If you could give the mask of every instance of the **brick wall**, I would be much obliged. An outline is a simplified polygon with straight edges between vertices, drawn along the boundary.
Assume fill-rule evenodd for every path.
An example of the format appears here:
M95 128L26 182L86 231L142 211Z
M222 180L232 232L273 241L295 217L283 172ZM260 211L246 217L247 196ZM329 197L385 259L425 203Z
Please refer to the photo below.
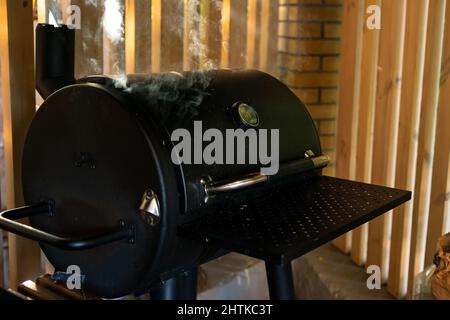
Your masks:
M279 53L279 65L281 78L300 98L307 106L318 127L324 152L332 158L332 164L324 173L334 175L336 125L339 73L339 59L342 9L342 0L280 0L279 33L278 49Z

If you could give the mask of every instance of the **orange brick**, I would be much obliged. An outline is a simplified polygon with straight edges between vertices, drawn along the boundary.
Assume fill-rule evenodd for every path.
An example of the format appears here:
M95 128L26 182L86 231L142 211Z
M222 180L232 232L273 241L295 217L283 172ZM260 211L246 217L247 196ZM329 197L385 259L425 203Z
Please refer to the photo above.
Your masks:
M289 52L300 54L340 54L340 41L338 40L288 40L288 48Z
M282 6L287 4L291 5L292 4L322 4L322 0L280 0L280 5Z
M336 132L336 121L334 120L330 120L328 121L320 121L319 126L319 130L320 134L335 134Z
M298 90L294 90L295 94L299 97L302 102L306 104L313 103L318 103L318 89L296 89Z
M328 71L335 71L339 70L340 60L340 58L338 57L324 57L323 60L323 70Z
M278 47L277 47L279 51L286 52L287 50L287 39L283 38L278 38Z
M327 38L338 38L341 36L342 28L341 24L335 24L328 23L324 25L324 36Z
M286 61L288 69L292 70L303 71L315 71L320 70L320 59L319 57L297 56L288 56Z
M309 21L341 21L342 17L342 7L333 7L316 6L312 7L303 7L299 9L301 10L297 10L295 15L298 20Z
M291 7L284 6L280 6L279 11L279 20L282 21L287 19L288 17L288 12L290 8Z
M300 87L324 87L337 86L339 79L338 73L304 73L288 72L287 77L288 84L291 86Z
M311 115L313 119L319 119L317 120L324 119L336 119L337 111L337 107L334 105L308 105L307 108Z
M279 24L280 36L296 37L300 38L301 37L321 37L321 23L311 23L289 22L282 22Z
M338 96L338 90L336 89L322 89L321 92L321 100L319 100L323 103L333 103L337 102Z

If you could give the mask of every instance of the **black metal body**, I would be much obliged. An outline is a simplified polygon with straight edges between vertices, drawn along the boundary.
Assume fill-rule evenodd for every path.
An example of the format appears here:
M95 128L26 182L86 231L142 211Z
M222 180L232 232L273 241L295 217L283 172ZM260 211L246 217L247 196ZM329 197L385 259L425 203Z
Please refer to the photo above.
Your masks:
M65 61L64 50L57 53L59 63L69 63L69 67L53 66L47 71L51 46L68 44L67 50L72 52L72 30L39 26L37 62L47 66L37 74L38 87L46 99L31 124L24 147L22 169L24 199L29 207L5 212L0 215L0 227L40 242L42 249L57 271L65 271L68 266L77 264L85 276L84 289L105 298L115 298L131 293L138 294L150 289L151 297L158 299L194 299L196 294L196 266L232 250L265 260L271 297L275 299L289 299L294 297L290 262L295 258L408 200L411 193L398 190L373 186L322 176L321 167L311 155L322 155L319 138L314 123L305 106L284 84L264 72L227 70L179 74L175 73L141 76L128 76L125 82L101 76L73 80L73 61ZM196 136L195 121L202 121L203 131L213 128L224 134L227 129L242 129L243 122L237 121L234 107L241 102L249 105L258 113L258 129L279 130L280 140L279 151L280 171L271 177L257 176L262 164L176 164L171 160L173 130L183 128ZM157 224L142 216L142 195L157 194L159 212ZM258 184L236 192L223 191L228 181L240 181L241 177L258 177ZM219 183L210 184L212 190L222 190L206 200L208 194L205 183L209 178ZM13 220L30 216L30 228Z

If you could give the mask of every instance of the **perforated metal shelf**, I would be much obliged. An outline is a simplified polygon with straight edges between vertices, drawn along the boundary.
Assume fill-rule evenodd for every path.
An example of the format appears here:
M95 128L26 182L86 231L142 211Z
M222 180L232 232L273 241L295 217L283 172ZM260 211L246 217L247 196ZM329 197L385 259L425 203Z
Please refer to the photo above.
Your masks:
M252 199L245 204L229 210L221 210L195 221L180 228L180 233L185 236L206 241L211 241L226 249L275 263L286 263L347 232L365 223L407 201L411 198L411 193L406 191L323 176L296 185L277 189L264 196Z

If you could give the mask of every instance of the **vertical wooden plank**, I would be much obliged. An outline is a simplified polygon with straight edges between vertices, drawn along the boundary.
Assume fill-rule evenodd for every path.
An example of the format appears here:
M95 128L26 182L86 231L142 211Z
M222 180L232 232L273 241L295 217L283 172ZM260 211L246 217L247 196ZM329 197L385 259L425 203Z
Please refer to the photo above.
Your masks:
M402 189L413 190L415 183L419 125L425 59L426 37L428 13L428 1L412 1L408 2L406 21L406 32L402 81L398 139L395 186ZM394 210L392 224L391 248L388 287L389 292L398 298L404 298L407 292L407 282L410 244L412 215L412 200Z
M75 31L75 70L76 78L80 78L84 76L103 73L103 29L102 25L103 7L100 1L78 0L71 0L72 5L77 5L81 11L81 28Z
M151 3L151 45L152 49L151 56L151 69L154 74L160 72L161 66L161 10L162 0L152 0Z
M380 34L379 70L377 86L377 92L374 134L372 176L372 183L377 184L394 186L395 180L395 167L397 155L396 145L398 134L398 124L399 118L402 76L403 55L406 8L406 0L382 1L382 28ZM389 259L392 213L389 212L369 223L369 232L367 264L380 266L384 283L387 279L389 268Z
M0 20L2 24L0 31L0 54L3 107L3 121L5 156L6 202L8 208L12 208L23 204L21 177L21 161L24 141L28 127L35 112L34 54L33 39L33 10L31 1L0 0ZM38 244L9 233L9 250L10 288L16 288L21 281L34 278L40 274L40 252Z
M446 202L450 201L450 196L447 179L449 175L450 163L450 127L449 123L450 117L450 19L450 5L447 3L446 15L445 36L444 36L440 85L436 127L436 134L434 152L433 169L431 187L429 215L425 256L425 266L432 264L434 255L437 250L437 242L439 237L445 233L447 228L446 223Z
M139 73L148 74L152 72L152 23L155 22L152 18L152 2L147 0L127 0L125 12L125 32L126 54L126 70L128 74L135 73ZM158 42L158 47L160 44L160 38L154 35ZM157 23L160 20L155 18ZM158 62L160 56L157 56Z
M247 0L238 1L224 0L222 6L223 6L222 17L223 15L222 24L222 39L223 43L221 57L221 68L244 68L246 65L246 41L243 39L247 39Z
M202 51L200 54L200 69L214 69L219 68L221 59L222 39L221 29L222 11L222 2L213 2L210 0L201 0L201 8L200 35L202 46Z
M419 139L416 174L416 184L414 190L412 234L410 256L410 270L408 276L408 293L412 295L413 282L415 275L422 271L424 266L425 255L426 233L428 221L432 172L432 165L434 156L435 134L439 90L440 72L442 57L443 39L444 33L446 0L430 0L427 34L426 54L425 63L425 76L424 74L419 135Z
M151 61L152 55L151 40L152 42L151 33L151 1L145 0L134 0L135 4L135 34L134 38L135 42L135 73L144 73L146 74L151 73Z
M37 0L36 4L37 8L37 19L38 23L47 23L47 0Z
M275 76L279 75L278 74L277 66L278 58L277 46L278 32L279 0L261 0L261 36L259 52L259 69Z
M125 70L127 74L134 74L136 71L136 63L135 59L136 55L136 13L135 0L126 0L125 5Z
M108 75L117 76L123 74L125 71L126 65L125 48L126 44L125 33L125 29L127 26L125 19L126 0L104 0L106 1L100 1L104 6L97 5L99 6L99 10L103 12L101 20L101 24L103 27L103 42L101 48L103 55L103 73ZM130 34L134 37L134 29ZM128 28L133 25L128 24Z
M192 70L197 70L199 69L201 49L202 44L201 40L200 29L200 0L184 0L184 29L183 44L184 50L183 65L183 69L187 71Z
M153 0L152 5L152 72L181 71L183 67L183 28L184 5L182 1L174 0Z
M373 139L374 119L376 99L377 81L377 73L379 38L380 33L378 29L368 30L366 22L364 25L361 71L361 84L360 88L359 113L357 136L357 141L355 169L355 180L370 183L371 181ZM367 255L368 223L352 231L352 243L351 256L353 261L360 266L366 264ZM381 0L366 0L365 7L366 8L372 5L381 5Z
M259 55L256 54L260 38L260 31L259 20L260 16L259 12L260 6L260 1L256 0L248 0L247 9L247 30L246 53L246 68L249 69L255 68L258 65Z
M358 109L361 63L363 27L362 29L364 10L363 5L364 3L358 0L345 0L343 3L343 37L341 41L341 62L339 102L338 120L337 143L336 176L343 178L348 178L352 179L354 176L353 159L356 153L356 133L357 127ZM348 233L333 241L334 245L344 252L349 252L351 245L351 233Z

